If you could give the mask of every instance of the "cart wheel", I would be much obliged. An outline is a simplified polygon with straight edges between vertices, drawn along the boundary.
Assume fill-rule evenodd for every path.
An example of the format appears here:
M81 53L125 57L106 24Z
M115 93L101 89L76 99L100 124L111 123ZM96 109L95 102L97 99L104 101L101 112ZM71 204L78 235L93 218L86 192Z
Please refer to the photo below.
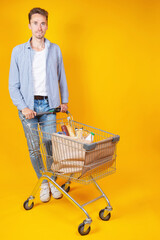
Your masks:
M83 223L81 223L78 228L78 232L82 235L86 235L90 232L91 228L90 225L86 231L84 231L84 228L85 224Z
M23 207L26 209L24 210L29 210L33 208L34 204L34 202L32 202L32 204L30 206L28 205L29 201L28 199L24 202Z
M107 221L110 219L111 215L110 211L107 215L108 216L104 216L104 213L105 209L103 209L99 212L99 216L102 220Z
M68 193L70 190L70 186L67 187L67 189L65 189L65 185L64 183L61 187Z

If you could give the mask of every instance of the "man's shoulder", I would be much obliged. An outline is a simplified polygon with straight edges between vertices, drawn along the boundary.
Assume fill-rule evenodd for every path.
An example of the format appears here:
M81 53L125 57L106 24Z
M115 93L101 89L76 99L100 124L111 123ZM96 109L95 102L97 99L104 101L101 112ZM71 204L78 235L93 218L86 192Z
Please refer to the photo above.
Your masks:
M60 48L58 44L54 43L51 43L50 41L50 46L53 48L60 50Z
M26 42L15 46L12 51L12 52L16 54L17 53L18 53L23 50L27 47L28 42Z
M62 56L61 50L59 45L55 43L51 43L50 41L50 49L52 53L53 51L54 55L55 53L57 57L59 58L63 57Z

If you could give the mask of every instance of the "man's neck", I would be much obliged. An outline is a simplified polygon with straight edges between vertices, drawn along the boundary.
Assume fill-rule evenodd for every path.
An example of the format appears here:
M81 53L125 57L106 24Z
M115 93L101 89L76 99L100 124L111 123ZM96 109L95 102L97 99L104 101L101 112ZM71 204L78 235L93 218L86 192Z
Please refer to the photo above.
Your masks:
M40 39L38 39L32 36L31 43L32 50L33 49L37 51L40 51L44 49L45 47L45 43L44 38Z

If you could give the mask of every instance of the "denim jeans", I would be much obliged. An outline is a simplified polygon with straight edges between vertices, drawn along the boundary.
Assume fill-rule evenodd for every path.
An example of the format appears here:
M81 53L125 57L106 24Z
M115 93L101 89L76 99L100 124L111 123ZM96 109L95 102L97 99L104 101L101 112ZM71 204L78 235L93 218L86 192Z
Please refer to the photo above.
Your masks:
M45 114L41 116L36 116L32 119L26 119L22 113L23 112L19 111L19 116L22 123L25 134L27 141L28 148L30 156L31 162L36 173L39 179L42 175L40 171L42 170L43 172L44 167L40 150L40 141L38 129L38 122L41 129L43 133L44 131L42 138L42 142L44 143L50 139L51 141L51 133L56 132L56 122L55 124L56 118L56 114ZM49 111L50 109L48 101L48 99L44 99L42 100L34 100L34 111L38 113L43 112ZM53 161L52 157L47 156L46 159L47 171L48 169L49 171ZM42 181L47 183L47 180Z

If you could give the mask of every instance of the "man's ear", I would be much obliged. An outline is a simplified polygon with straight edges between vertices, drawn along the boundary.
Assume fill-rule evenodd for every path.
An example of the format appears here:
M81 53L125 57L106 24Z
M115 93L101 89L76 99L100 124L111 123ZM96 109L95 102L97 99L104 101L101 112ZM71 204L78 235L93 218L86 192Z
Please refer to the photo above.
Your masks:
M28 25L29 29L31 29L30 22Z

